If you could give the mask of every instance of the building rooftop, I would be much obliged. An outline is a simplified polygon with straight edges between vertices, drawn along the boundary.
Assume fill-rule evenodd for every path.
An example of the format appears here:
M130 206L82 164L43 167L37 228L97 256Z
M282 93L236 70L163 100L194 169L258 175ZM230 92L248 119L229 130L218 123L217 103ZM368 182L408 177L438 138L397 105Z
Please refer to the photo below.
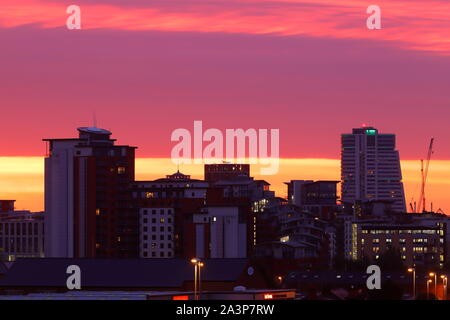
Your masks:
M110 135L113 134L109 131L108 130L95 127L80 127L76 129L81 132L90 133L99 134Z
M0 279L0 287L59 287L66 288L66 281L68 276L66 272L68 265L78 265L81 270L81 286L88 288L180 288L185 281L193 281L194 275L194 270L191 262L184 259L82 259L56 258L20 258L11 265L4 277ZM206 259L205 267L202 271L202 281L231 282L236 281L245 269L248 263L248 259Z

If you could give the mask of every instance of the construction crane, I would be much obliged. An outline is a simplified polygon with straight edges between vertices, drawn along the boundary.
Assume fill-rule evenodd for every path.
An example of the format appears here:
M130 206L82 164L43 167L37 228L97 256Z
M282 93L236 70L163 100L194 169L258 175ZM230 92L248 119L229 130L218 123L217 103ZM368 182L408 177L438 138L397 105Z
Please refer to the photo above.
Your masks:
M428 150L427 157L425 161L425 165L424 166L424 161L422 158L421 163L421 175L422 179L420 196L418 204L419 210L419 212L425 212L426 208L426 204L425 189L429 166L432 154L433 154L433 148L434 138L431 138Z

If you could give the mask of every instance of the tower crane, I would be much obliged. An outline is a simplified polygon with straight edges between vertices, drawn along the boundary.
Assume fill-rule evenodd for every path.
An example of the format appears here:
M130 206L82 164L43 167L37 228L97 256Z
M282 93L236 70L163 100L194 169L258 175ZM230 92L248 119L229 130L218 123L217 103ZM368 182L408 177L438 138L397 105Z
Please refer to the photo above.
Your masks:
M433 154L433 148L434 138L431 138L430 143L428 149L427 157L424 165L424 161L422 158L421 163L421 175L422 179L420 196L418 204L419 210L419 212L425 212L426 208L426 204L425 189L429 166L432 154Z

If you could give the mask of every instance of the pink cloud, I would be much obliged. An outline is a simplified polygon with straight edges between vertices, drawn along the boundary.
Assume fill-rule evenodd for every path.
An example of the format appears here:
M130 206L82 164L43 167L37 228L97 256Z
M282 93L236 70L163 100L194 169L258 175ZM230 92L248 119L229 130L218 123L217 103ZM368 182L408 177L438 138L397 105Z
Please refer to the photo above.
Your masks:
M118 1L108 1L109 4L98 4L82 0L79 4L82 9L82 29L116 29L134 31L143 30L166 31L183 31L258 34L267 34L283 36L293 36L297 35L343 39L359 39L379 41L386 41L393 46L414 50L428 51L448 55L450 51L450 3L446 1L377 1L382 11L382 30L370 31L364 26L367 17L366 8L371 3L363 3L359 0L248 0L213 3L201 0L191 1L151 2L129 2L120 5ZM64 27L67 16L65 12L67 4L60 1L21 0L19 5L16 0L2 0L0 7L0 27L9 28L29 24L35 24L41 28L49 28Z

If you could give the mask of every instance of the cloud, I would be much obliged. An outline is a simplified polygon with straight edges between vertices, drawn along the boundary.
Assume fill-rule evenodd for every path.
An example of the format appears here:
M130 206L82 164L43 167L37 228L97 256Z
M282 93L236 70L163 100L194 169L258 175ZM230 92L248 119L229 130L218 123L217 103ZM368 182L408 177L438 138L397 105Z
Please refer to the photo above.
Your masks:
M366 28L366 5L359 0L267 0L215 1L198 0L192 1L127 1L126 5L114 0L96 1L77 1L82 10L82 26L83 30L98 29L116 29L132 31L143 31L147 30L175 32L185 31L254 34L266 34L282 36L304 36L343 39L366 39L385 42L389 45L412 50L426 51L446 55L450 55L450 3L446 1L408 1L404 0L390 1L377 1L382 11L382 30L371 31ZM9 28L35 23L39 28L51 28L64 27L67 16L65 12L67 3L60 1L24 0L19 3L15 0L2 0L0 7L0 27Z

